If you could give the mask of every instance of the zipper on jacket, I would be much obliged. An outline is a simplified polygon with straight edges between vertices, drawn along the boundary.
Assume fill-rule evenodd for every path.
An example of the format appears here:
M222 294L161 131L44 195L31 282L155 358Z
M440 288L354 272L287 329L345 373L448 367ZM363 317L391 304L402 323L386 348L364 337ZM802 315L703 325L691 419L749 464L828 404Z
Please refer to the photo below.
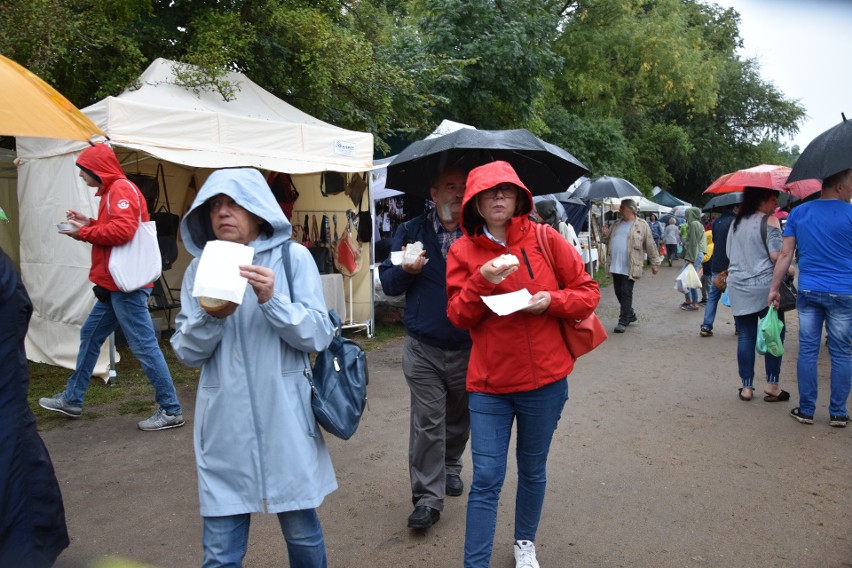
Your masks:
M535 279L535 277L532 269L526 252L524 248L521 248L521 252L525 263L529 273L530 279Z

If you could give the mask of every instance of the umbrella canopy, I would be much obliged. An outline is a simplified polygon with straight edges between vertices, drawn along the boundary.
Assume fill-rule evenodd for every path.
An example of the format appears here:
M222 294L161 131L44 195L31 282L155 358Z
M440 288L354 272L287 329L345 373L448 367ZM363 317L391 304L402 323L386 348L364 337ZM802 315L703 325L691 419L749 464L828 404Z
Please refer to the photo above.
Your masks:
M712 198L702 209L703 212L717 211L743 202L743 192L731 192L718 195Z
M642 192L630 182L622 178L606 176L602 176L590 182L585 192L585 197L580 197L586 200L596 202L600 202L607 198L619 198L642 197ZM582 184L578 191L583 188Z
M560 147L544 142L525 129L492 131L464 128L445 135L415 142L402 151L388 166L387 186L404 192L428 196L430 183L437 174L447 167L457 167L467 170L497 160L503 160L510 163L526 186L536 195L546 194L563 191L588 170L581 162Z
M815 179L822 180L836 173L852 168L852 123L842 114L843 122L822 133L808 144L795 163L787 181L790 183L802 180Z
M821 190L821 185L819 181L811 179L787 184L791 169L785 166L763 164L750 168L740 170L721 176L706 189L704 193L717 194L736 192L741 192L747 187L757 187L786 192L801 199Z
M68 139L88 141L95 134L105 136L104 132L61 94L30 71L0 54L0 83L3 87L0 91L0 134L10 136L19 136Z

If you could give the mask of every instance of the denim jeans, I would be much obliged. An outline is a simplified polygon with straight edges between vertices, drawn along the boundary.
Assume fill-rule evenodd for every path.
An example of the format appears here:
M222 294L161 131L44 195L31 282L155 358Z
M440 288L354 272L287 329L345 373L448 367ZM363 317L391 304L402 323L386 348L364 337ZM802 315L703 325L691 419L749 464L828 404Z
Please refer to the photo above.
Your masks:
M546 490L546 462L553 435L568 395L567 378L532 391L504 394L469 393L473 476L468 499L464 553L464 568L489 568L497 519L499 495L505 478L508 452L513 421L517 418L516 457L518 472L514 536L516 540L535 540Z
M828 347L831 363L830 379L831 391L829 406L829 414L843 416L848 414L847 402L852 386L852 367L850 351L850 341L852 341L852 295L840 295L808 290L799 290L797 304L799 323L799 351L797 365L800 410L803 414L814 415L818 389L817 358L819 353L822 328L824 323L827 331Z
M707 302L705 308L705 316L701 327L712 330L716 315L718 304L719 301L723 292L718 289L712 283L715 279L718 273L711 273L711 283Z
M111 292L108 302L97 301L81 330L81 343L77 359L75 372L69 377L64 395L67 402L81 407L102 346L111 333L120 325L132 351L139 361L149 381L155 390L157 402L166 412L173 415L181 413L181 409L170 373L162 352L157 341L151 318L148 311L147 301L152 289L142 289L127 293L118 291Z
M630 319L634 314L634 310L632 305L633 295L634 281L630 279L627 275L612 273L613 288L620 305L620 313L618 323L627 326Z
M739 374L741 379L743 388L753 388L754 371L758 325L758 320L766 315L768 307L758 312L741 316L734 316L737 328L739 332L738 336L737 357ZM774 356L767 352L764 356L765 362L765 368L768 384L779 384L782 358ZM781 332L782 345L786 334L786 325ZM784 323L784 312L778 314L780 320Z
M247 550L251 515L247 513L220 517L203 517L203 534L202 538L203 558L202 568L240 568ZM319 518L314 509L278 512L279 523L287 545L290 568L326 568L327 560L323 533Z
M700 288L691 288L684 294L685 298L685 302L697 304L699 302L699 298ZM702 264L703 256L699 256L693 263L685 259L684 262L684 268L689 265L692 264L697 273L700 272Z

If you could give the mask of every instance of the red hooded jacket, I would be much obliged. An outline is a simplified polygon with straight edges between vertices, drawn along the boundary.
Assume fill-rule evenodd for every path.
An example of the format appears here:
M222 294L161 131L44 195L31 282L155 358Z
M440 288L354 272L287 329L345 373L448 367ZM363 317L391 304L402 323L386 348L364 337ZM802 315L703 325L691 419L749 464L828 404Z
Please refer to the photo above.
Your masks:
M149 215L146 202L138 188L127 179L112 149L105 144L97 144L84 149L75 163L96 174L102 182L96 194L100 199L97 219L92 219L89 225L82 227L79 234L81 240L92 244L92 260L89 277L92 282L111 291L119 291L109 272L109 260L112 247L129 242L133 237L141 221L149 221ZM150 288L152 283L145 287Z
M468 176L462 205L461 224L465 236L452 244L447 261L448 317L458 328L469 329L473 343L467 374L467 391L500 394L533 390L562 379L573 370L574 361L563 340L558 318L584 319L594 311L600 300L598 284L585 272L583 263L576 250L558 233L550 228L547 232L548 241L566 289L561 289L538 244L534 222L528 218L532 210L532 195L507 162L494 162L472 170ZM507 223L507 247L497 243L483 233L483 220L475 209L477 193L503 183L511 183L519 187L518 201L519 209ZM499 317L485 305L480 297L517 291L524 288L534 295L541 290L550 292L552 300L547 312L538 315L522 311ZM492 284L481 275L480 266L502 254L513 254L520 260L520 268L498 284Z

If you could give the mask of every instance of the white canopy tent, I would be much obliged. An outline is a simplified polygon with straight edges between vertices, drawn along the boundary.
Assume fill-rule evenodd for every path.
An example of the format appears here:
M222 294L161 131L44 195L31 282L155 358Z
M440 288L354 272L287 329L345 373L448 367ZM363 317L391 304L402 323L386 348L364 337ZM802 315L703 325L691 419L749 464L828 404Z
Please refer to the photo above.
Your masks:
M162 180L169 185L166 203L161 182L160 203L181 216L193 200L195 192L213 169L242 166L289 173L300 194L293 217L294 224L307 211L343 213L354 207L346 195L321 196L319 171L366 172L372 168L373 135L346 130L318 120L273 96L240 73L230 73L225 79L235 86L235 97L227 102L217 93L209 91L193 92L176 84L175 68L181 64L157 58L140 77L136 86L115 97L109 97L83 110L108 136L126 172L156 175L158 163L164 166ZM62 140L18 138L18 198L20 206L20 263L22 276L35 306L26 346L29 358L73 369L79 344L79 331L94 301L89 280L90 247L56 233L55 223L63 219L68 207L96 216L97 204L93 191L78 180L75 160L86 144ZM349 279L350 322L357 320L372 323L372 285L366 269ZM190 257L181 247L181 254L168 278L177 287ZM95 371L99 374L106 373L106 348ZM361 247L365 259L370 257L370 244ZM365 198L373 212L369 190Z
M639 198L638 204L640 213L655 213L657 216L668 213L673 209L654 202L644 197ZM622 199L616 198L609 198L604 201L610 208L612 210L617 210L619 207Z

